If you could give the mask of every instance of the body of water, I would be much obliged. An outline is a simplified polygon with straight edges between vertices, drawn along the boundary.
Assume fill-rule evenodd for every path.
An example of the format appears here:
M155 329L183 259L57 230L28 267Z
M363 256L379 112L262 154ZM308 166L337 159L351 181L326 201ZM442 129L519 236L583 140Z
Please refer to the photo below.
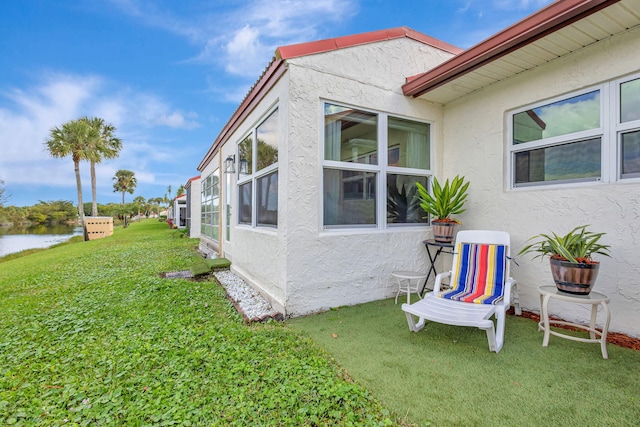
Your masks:
M27 249L44 248L69 240L71 237L82 234L82 227L57 225L46 227L46 226L10 228L0 227L0 257L13 253L22 251Z

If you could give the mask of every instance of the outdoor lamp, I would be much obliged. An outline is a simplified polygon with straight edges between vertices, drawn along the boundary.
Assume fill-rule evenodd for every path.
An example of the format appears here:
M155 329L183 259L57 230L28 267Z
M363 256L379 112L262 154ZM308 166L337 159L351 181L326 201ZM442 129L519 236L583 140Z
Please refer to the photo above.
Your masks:
M239 164L239 173L242 174L249 174L249 164L247 160L245 159L240 159Z
M229 155L225 161L225 173L235 173L235 166L234 168L235 162L235 155Z

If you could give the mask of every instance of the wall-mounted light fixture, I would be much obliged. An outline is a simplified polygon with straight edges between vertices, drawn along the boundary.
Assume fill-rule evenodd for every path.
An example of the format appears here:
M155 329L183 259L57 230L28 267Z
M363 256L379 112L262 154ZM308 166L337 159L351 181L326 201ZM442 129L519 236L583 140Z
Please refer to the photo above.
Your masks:
M231 155L229 156L228 156L224 163L225 163L225 168L224 172L227 173L235 173L235 155Z

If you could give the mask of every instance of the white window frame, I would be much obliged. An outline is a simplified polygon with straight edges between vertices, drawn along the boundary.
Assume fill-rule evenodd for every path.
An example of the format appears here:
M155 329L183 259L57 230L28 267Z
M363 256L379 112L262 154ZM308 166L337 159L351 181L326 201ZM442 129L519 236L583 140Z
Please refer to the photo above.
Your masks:
M552 98L541 101L507 112L507 149L508 155L507 166L508 186L510 190L537 189L548 187L553 188L612 183L625 181L640 180L640 174L633 174L627 177L622 177L621 137L623 133L640 129L640 119L624 123L620 122L620 84L640 78L640 73L627 76ZM596 137L601 138L601 174L599 178L590 179L568 180L515 184L515 157L516 153L581 141ZM514 115L529 110L591 92L596 90L600 90L600 124L599 128L514 145L513 140L514 135L513 120Z
M212 241L219 242L220 240L219 232L220 228L220 193L221 189L220 174L220 169L216 168L201 181L201 230L201 234ZM217 188L218 186L218 207L217 212L214 208L214 201L216 198L214 195L215 184L213 182L209 186L206 181L213 180L214 176L218 178ZM210 199L211 206L207 205L209 209L205 209L205 205L204 201L210 201L202 196L208 188L212 193ZM208 223L206 218L208 214L211 218L218 217L218 224ZM207 233L208 227L212 230L218 229L218 239L214 237L215 232L211 233Z
M432 182L434 153L433 132L434 122L394 113L385 112L332 100L326 99L321 99L320 106L320 120L319 153L322 164L320 176L320 212L319 216L321 229L325 231L363 230L382 230L394 228L419 227L428 227L431 223L387 223L387 174L393 174L411 176L422 176L427 178L430 187ZM346 108L351 108L368 113L375 114L377 118L377 149L378 165L330 160L325 160L325 107L326 103ZM356 224L324 225L324 172L327 168L342 171L348 170L362 172L372 172L376 174L376 203L375 208L376 224ZM430 164L428 169L422 169L393 166L388 165L388 117L406 120L429 125L429 148Z
M277 229L277 225L257 224L257 183L259 179L274 172L278 172L279 158L279 152L278 155L278 161L256 172L258 156L258 143L257 132L258 128L278 110L278 105L276 104L271 107L251 126L251 130L236 142L236 158L238 159L236 165L236 175L237 179L236 183L237 205L236 225L247 227L265 229ZM240 174L240 161L239 144L248 137L250 137L252 142L252 170L250 174ZM251 183L251 223L240 222L240 214L241 210L240 201L240 187L246 183ZM281 118L278 111L278 133L280 137ZM278 153L280 150L280 140L278 143Z

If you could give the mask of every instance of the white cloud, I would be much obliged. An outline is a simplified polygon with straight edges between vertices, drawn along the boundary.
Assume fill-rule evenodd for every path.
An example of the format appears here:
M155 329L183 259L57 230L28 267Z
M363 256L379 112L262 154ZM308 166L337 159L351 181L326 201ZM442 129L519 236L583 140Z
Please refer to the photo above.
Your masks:
M225 49L226 56L230 59L225 67L228 72L235 75L256 76L256 70L267 65L264 62L264 53L266 50L260 39L260 34L258 29L246 25L235 34L233 38L226 44Z
M239 76L256 78L270 62L276 47L321 38L320 34L329 22L339 22L351 18L357 11L357 0L251 0L244 3L242 7L234 8L233 3L226 3L224 10L213 1L206 10L202 10L196 20L180 17L176 6L171 10L160 10L155 3L142 0L110 0L123 12L138 19L146 25L161 28L184 37L200 48L200 53L188 61L224 67L228 73Z
M199 126L197 113L177 111L157 96L128 89L116 89L116 85L96 76L89 76L49 73L34 86L29 88L0 88L0 177L9 185L36 184L60 187L75 185L75 176L71 159L55 159L50 157L44 144L52 128L61 125L67 121L83 116L98 116L115 125L117 129L116 133L124 142L124 148L119 159L108 162L113 168L101 167L101 173L108 182L116 169L140 170L142 178L152 180L154 176L146 170L151 161L173 161L169 148L147 142L155 140L154 131L158 128L193 129ZM82 180L85 186L89 185L89 164L81 163Z

